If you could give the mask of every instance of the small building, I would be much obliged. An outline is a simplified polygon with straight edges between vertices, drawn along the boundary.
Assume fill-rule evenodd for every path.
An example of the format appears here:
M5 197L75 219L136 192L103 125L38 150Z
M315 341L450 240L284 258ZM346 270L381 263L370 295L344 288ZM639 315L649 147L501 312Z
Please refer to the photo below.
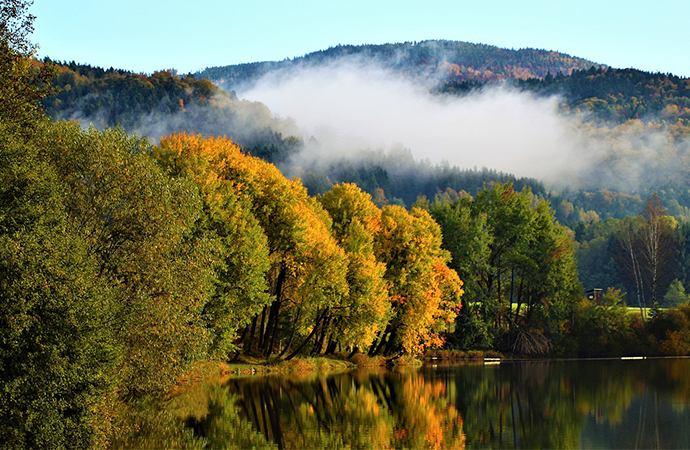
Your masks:
M597 304L601 304L602 302L603 289L599 288L596 288L588 290L585 293L586 298L591 301Z

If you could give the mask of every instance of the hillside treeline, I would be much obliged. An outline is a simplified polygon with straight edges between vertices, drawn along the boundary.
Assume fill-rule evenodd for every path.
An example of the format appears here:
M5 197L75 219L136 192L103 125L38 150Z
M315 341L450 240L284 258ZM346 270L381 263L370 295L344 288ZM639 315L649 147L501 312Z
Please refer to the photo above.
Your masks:
M447 194L454 198L464 193L473 195L488 186L503 183L511 183L516 190L530 189L533 194L545 197L548 193L542 182L534 178L520 177L486 168L478 169L461 169L447 163L433 164L426 160L416 160L408 149L401 148L388 151L363 150L348 157L339 159L326 163L318 163L312 166L284 169L290 175L298 175L312 195L323 193L336 183L354 183L374 197L374 201L380 206L391 203L409 207L421 196L432 199L441 194Z
M47 59L40 64L49 64L57 70L53 83L56 90L53 95L43 100L42 104L48 116L54 119L77 120L85 126L93 126L99 129L118 127L156 141L161 137L176 132L192 132L210 136L229 135L247 151L272 162L282 162L302 148L301 139L295 136L296 128L288 121L275 118L264 104L240 100L232 93L228 93L216 87L209 80L198 80L191 76L180 77L172 71L159 71L151 75L139 74L110 68L106 70L88 65L73 63L53 63Z
M198 78L211 80L229 90L242 86L250 85L262 76L274 71L332 64L345 60L356 61L362 64L379 66L413 78L429 78L456 83L466 81L495 82L513 79L541 78L549 74L569 74L574 71L601 66L589 61L557 52L535 49L509 50L490 45L444 40L426 40L428 41L373 45L339 45L325 50L313 52L300 57L279 61L271 61L207 68L193 75Z
M536 78L516 81L515 86L544 95L561 95L566 99L568 107L577 111L590 113L601 120L614 123L622 123L632 119L639 119L646 122L655 122L667 127L675 138L687 137L690 124L690 80L669 74L653 73L632 69L593 68L577 71L569 75L555 74L540 79Z

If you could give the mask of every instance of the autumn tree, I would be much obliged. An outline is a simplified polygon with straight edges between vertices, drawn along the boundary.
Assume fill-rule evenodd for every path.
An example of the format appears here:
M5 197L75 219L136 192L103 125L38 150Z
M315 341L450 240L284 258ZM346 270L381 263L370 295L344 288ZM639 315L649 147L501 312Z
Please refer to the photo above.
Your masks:
M410 212L399 206L387 206L382 210L380 231L376 235L377 258L386 264L385 278L388 284L393 316L370 353L398 354L402 352L413 355L421 353L424 349L441 346L443 342L442 333L452 324L461 305L462 284L456 272L447 266L451 254L442 248L441 229L426 210L414 208Z
M384 278L386 268L384 264L376 259L374 248L374 237L380 229L380 220L381 212L373 202L371 196L353 184L338 184L317 199L332 218L334 235L345 251L348 259L347 279L349 291L334 319L333 343L339 342L345 347L360 349L368 348L387 323L390 306L387 287Z
M242 331L243 351L258 351L266 356L281 348L285 351L301 337L298 351L316 336L316 341L327 330L333 308L337 306L347 292L346 275L346 260L344 252L331 235L329 216L314 199L308 196L305 188L296 180L287 180L275 166L241 153L240 149L227 138L203 138L180 133L161 140L161 152L171 154L185 153L202 155L208 152L223 156L214 169L219 179L233 182L240 198L245 199L267 239L269 268L266 273L266 281L271 299Z
M238 331L250 324L252 319L270 303L266 275L269 268L268 242L265 234L251 210L251 202L247 195L243 196L240 188L234 179L226 177L223 172L227 164L239 155L239 148L231 142L218 140L205 140L197 136L169 136L161 141L160 145L154 148L152 154L171 176L189 178L201 189L204 214L195 226L212 236L218 245L217 252L221 263L217 269L214 292L204 309L204 315L208 321L214 336L213 351L219 358L227 357L231 351L237 350Z

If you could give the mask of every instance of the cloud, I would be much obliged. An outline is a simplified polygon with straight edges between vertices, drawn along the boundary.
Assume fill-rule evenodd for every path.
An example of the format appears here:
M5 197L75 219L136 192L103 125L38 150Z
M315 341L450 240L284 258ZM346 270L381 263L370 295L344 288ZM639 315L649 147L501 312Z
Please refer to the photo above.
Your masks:
M390 149L402 146L410 149L414 157L436 163L446 161L461 168L487 167L521 176L528 176L555 183L574 178L573 174L584 169L589 160L582 148L575 121L559 113L559 98L541 98L501 86L491 87L463 97L432 95L426 86L379 67L352 60L345 60L334 64L269 73L248 90L238 92L242 97L262 102L280 116L293 118L308 136L312 136L322 145L307 147L305 158L327 160L355 154L362 148L377 148Z

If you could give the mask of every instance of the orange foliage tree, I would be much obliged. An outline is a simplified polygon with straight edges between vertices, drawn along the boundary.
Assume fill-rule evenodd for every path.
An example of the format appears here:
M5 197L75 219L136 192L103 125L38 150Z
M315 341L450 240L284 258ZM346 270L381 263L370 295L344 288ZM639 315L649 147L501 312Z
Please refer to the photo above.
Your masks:
M336 307L347 293L346 272L346 258L344 252L331 235L329 216L297 180L287 180L276 167L259 159L243 154L238 146L226 138L204 138L184 133L162 139L158 149L159 158L174 168L178 162L173 155L188 155L194 165L211 168L199 180L209 186L206 203L223 205L225 196L230 190L251 211L251 215L246 215L248 224L254 220L263 231L267 248L267 262L265 280L270 300L267 304L252 302L255 307L244 311L245 321L238 323L236 330L243 328L242 334L244 351L257 351L269 356L277 348L287 350L296 338L301 336L304 344L325 327L325 322L332 308ZM215 185L228 185L223 190L214 189Z
M385 206L382 212L381 228L376 237L377 257L387 265L385 278L389 284L389 292L392 304L393 316L371 353L393 354L402 352L413 355L421 353L425 348L442 346L443 340L441 334L453 322L460 307L460 298L463 292L462 283L455 271L446 267L451 255L441 247L442 239L440 227L424 209L414 208L409 212L398 206Z

